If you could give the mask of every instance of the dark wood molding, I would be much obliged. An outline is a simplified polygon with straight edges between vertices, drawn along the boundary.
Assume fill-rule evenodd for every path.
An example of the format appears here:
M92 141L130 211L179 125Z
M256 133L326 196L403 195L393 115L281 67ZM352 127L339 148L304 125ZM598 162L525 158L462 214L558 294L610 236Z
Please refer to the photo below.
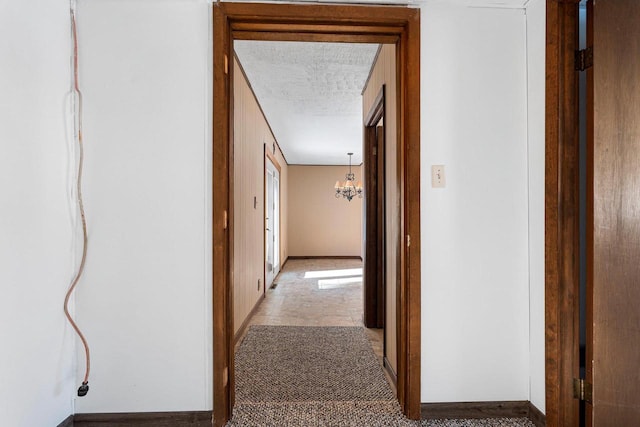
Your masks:
M376 97L370 110L365 117L364 122L365 126L376 126L380 119L384 117L385 109L385 89L386 85L383 84Z
M212 264L213 278L212 282L213 342L216 349L213 356L213 384L214 424L219 427L224 426L231 416L231 409L234 403L234 392L230 384L229 374L233 369L233 285L233 259L233 206L229 197L233 192L233 183L230 178L233 174L232 131L231 112L233 107L230 86L230 78L233 68L229 62L231 55L231 42L228 18L220 3L213 3L213 12L213 97L212 192L212 245L213 251Z
M66 419L61 422L57 427L73 427L74 425L74 415L69 415Z
M363 273L363 321L366 328L383 328L383 354L386 354L386 339L388 331L385 327L385 264L386 260L385 239L386 222L385 211L385 150L386 139L384 123L386 123L385 110L385 84L382 84L370 110L364 118L363 159L369 165L364 168L363 174L365 193L365 243L363 257L364 264ZM377 57L371 68L373 70L376 66ZM383 118L383 126L377 126ZM397 115L395 110L392 114Z
M484 402L461 402L439 403L421 403L421 415L423 420L436 419L473 419L492 418L515 417L529 417L529 401L486 401Z
M578 153L579 137L578 133L577 78L574 66L574 53L577 48L577 4L573 2L561 2L547 0L546 19L546 94L545 201L545 317L546 419L548 424L555 427L578 425L578 401L573 399L572 380L578 377L579 359L578 333L579 309L579 249Z
M420 9L414 9L414 13L407 18L396 53L398 59L396 63L399 96L398 135L399 153L402 160L401 169L401 219L400 230L402 254L400 261L401 270L401 279L398 287L399 315L398 335L399 339L398 353L398 395L402 396L399 401L407 418L420 419L421 347L421 249L420 184L421 180L420 165L420 69Z
M320 256L312 255L310 256L288 256L287 260L291 260L320 259L350 259L363 261L361 256L352 256L348 255L342 256L336 256L332 255L326 256Z
M544 414L534 405L530 402L528 402L528 417L531 422L537 427L546 427L546 418Z
M484 402L461 402L439 403L421 403L421 414L423 420L434 419L475 419L498 418L506 418L515 417L520 418L527 417L537 427L546 427L546 418L544 414L529 401L488 401Z
M397 41L397 36L389 35L363 34L342 35L340 34L323 34L319 35L314 33L298 32L283 33L266 31L245 31L239 30L234 32L234 39L245 40L289 41L318 42L332 42L339 43L343 42L352 43L372 43L395 44Z
M73 418L73 427L130 427L138 426L169 427L210 427L212 422L212 411L186 411L184 412L159 412L137 413L107 413L85 414L76 414Z
M223 426L230 417L234 401L233 338L233 279L231 267L233 263L233 183L232 115L233 101L229 88L234 68L229 66L233 39L247 34L267 40L277 39L278 35L285 35L293 40L310 35L314 41L363 41L385 43L396 39L398 88L399 184L401 219L399 234L400 252L398 291L399 304L398 343L398 400L405 415L413 420L420 418L420 150L420 10L400 6L241 3L218 2L213 5L213 174L213 272L213 341L216 345L213 372L215 426Z
M259 298L250 312L247 316L242 324L238 330L235 334L234 338L234 342L237 346L238 340L242 337L252 318L255 314L264 300L266 295L263 293Z

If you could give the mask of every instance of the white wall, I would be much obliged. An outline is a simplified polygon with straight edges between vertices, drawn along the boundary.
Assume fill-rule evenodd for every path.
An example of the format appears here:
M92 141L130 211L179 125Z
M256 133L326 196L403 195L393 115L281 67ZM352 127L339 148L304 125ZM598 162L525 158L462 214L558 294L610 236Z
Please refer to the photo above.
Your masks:
M80 38L81 80L85 102L86 177L85 184L86 209L90 227L90 247L86 272L78 298L78 315L93 349L91 392L77 402L77 412L180 411L212 409L211 326L210 218L211 100L209 28L210 7L205 1L80 0L78 14Z
M530 295L530 372L531 376L530 391L530 401L541 411L545 411L545 277L544 227L545 179L545 38L546 6L544 0L530 0L526 8L527 42L528 110L528 160L529 182L529 241Z
M81 46L81 82L85 95L85 136L87 144L86 196L91 238L87 273L78 298L79 317L92 344L94 361L90 394L77 402L78 412L199 410L211 408L211 309L208 236L210 217L210 92L209 5L203 0L81 0L79 7ZM530 371L540 380L540 323L529 325L529 310L540 309L541 295L537 288L529 292L529 232L527 217L536 202L527 195L527 166L542 166L536 159L527 160L527 80L525 15L523 10L448 6L433 2L422 6L422 229L423 313L422 402L530 399L540 408L539 382L529 381ZM430 189L429 165L446 164L446 189ZM532 126L541 126L529 115L529 141L533 141ZM39 55L49 58L48 49Z
M422 7L421 67L422 121L421 125L422 205L422 379L421 393L423 402L529 400L529 333L527 151L525 17L523 9L470 8L431 4ZM430 168L432 164L445 164L447 186L443 189L431 189Z
M72 398L76 388L73 347L75 338L64 317L63 300L72 275L72 231L68 151L72 140L66 133L69 116L70 58L68 3L38 0L29 2L9 1L0 3L0 285L2 292L0 305L0 424L13 427L54 426L73 413Z

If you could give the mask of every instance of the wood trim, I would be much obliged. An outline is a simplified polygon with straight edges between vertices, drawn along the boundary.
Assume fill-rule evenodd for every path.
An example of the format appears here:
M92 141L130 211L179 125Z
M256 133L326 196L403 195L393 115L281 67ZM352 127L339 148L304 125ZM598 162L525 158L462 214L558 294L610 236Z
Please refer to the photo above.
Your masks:
M483 402L461 402L439 403L421 403L421 414L423 420L440 419L473 419L496 418L529 417L529 401L485 401Z
M176 427L210 427L212 420L212 411L185 411L183 412L152 412L130 413L106 413L84 414L76 414L73 418L73 427L127 427L131 426Z
M359 26L380 26L388 29L390 34L400 34L410 15L419 15L419 9L410 9L405 6L378 6L291 4L283 5L279 4L265 3L224 2L225 14L231 18L233 27L237 28L239 22L246 23L256 23L257 27L269 23L298 25L303 24L317 24L318 32L323 32L335 34L360 34ZM291 32L292 26L275 26L272 31L283 32ZM315 32L313 27L308 30Z
M268 148L265 142L263 145L263 169L262 173L263 185L262 191L263 213L261 222L262 224L261 232L262 240L262 272L263 294L265 297L267 289L267 274L266 270L267 264L267 233L265 232L267 227L267 212L268 208L267 204L268 178L268 166L267 162L268 156ZM269 127L268 122L261 109L262 116ZM244 77L246 80L246 75Z
M526 417L537 427L546 427L546 418L544 414L529 401L496 401L492 402L463 402L441 403L421 403L422 420L435 419L478 419L512 417Z
M249 324L252 318L258 310L262 303L265 299L266 291L266 284L264 284L265 291L262 295L258 300L250 312L245 319L243 323L235 334L234 339L234 344L237 345L239 340L243 335Z
M244 31L290 33L303 31L318 34L339 34L358 37L364 34L383 36L397 35L397 65L399 106L400 189L401 210L399 303L398 366L398 398L404 413L408 418L419 419L420 415L420 175L420 10L401 6L309 5L218 2L213 5L214 20L213 33L214 62L213 143L213 271L214 363L214 404L215 426L223 426L230 417L234 399L232 324L232 289L233 279L230 267L233 256L233 215L233 211L232 152L230 146L232 98L229 92L229 75L225 74L225 55L229 55L235 28ZM229 213L229 228L223 228L225 210ZM223 374L228 367L228 383Z
M352 34L348 35L336 34L320 34L300 32L282 33L266 31L241 31L236 30L234 33L234 39L241 40L257 40L280 41L293 41L316 42L329 42L340 43L344 42L351 43L374 43L395 44L397 41L397 36L391 35L365 34Z
M232 301L233 265L231 258L233 251L233 213L230 198L233 183L230 178L233 174L232 147L232 125L230 111L232 107L229 78L233 68L229 61L231 56L229 22L227 17L219 3L214 3L213 8L213 78L212 181L212 238L213 256L212 265L213 277L212 281L213 327L213 346L217 350L213 352L213 387L214 425L223 427L230 418L233 404L233 391L229 384L230 376L225 377L224 372L233 371L233 332Z
M383 328L383 355L386 355L386 348L387 326L385 322L385 288L384 284L385 264L385 239L384 188L385 184L384 175L385 162L384 157L386 139L384 133L380 142L377 123L385 116L385 85L383 84L364 120L364 135L363 160L368 161L370 165L366 167L363 176L365 183L365 246L363 256L364 265L363 272L363 288L364 292L363 309L363 321L366 328ZM377 55L371 69L373 70L377 63Z
M373 127L378 123L380 119L384 117L385 109L385 84L383 84L379 92L376 97L370 110L367 114L364 121L365 126L369 127Z
M586 307L585 317L586 321L585 376L585 382L594 385L593 365L594 359L594 254L595 247L594 242L595 217L594 182L595 163L594 116L595 105L594 100L594 76L593 67L589 67L586 71L586 191L586 273ZM586 47L594 47L593 0L588 0L586 4ZM585 422L585 426L594 426L594 405L583 402Z
M281 167L279 163L273 154L269 152L269 151L265 145L265 154L268 159L274 166L278 172L279 175L281 175Z
M74 414L70 415L59 424L58 425L57 427L73 427L74 425Z
M531 422L537 427L546 427L546 418L544 414L534 405L530 402L528 402L528 417Z
M322 24L314 20L301 23L290 22L287 26L287 34L299 35L306 34L314 35L317 39L313 41L325 41L322 37L326 35L333 36L340 36L345 33L355 38L342 36L344 41L357 40L359 36L374 36L367 39L373 41L377 40L376 36L396 36L398 29L394 26L389 26L371 25L361 22L354 24L336 25L335 23L331 24ZM281 23L275 22L254 22L241 21L232 23L232 30L235 32L257 32L265 34L274 33L282 33Z
M572 378L578 377L579 357L579 258L578 150L577 89L578 80L574 68L574 52L577 48L577 3L547 0L546 71L546 101L545 240L545 290L546 420L550 426L578 426L578 401L572 398Z
M266 198L266 192L267 182L266 177L267 165L266 161L270 161L274 166L278 173L278 234L279 250L283 247L282 242L282 174L281 167L275 156L271 153L270 153L265 144L264 150L266 157L264 167L264 173L265 179L263 192L265 200L263 212L263 223L267 213ZM274 281L282 268L281 254L279 252L278 257L280 264L278 271L274 277ZM265 264L267 255L266 250L266 237L264 232L263 235ZM264 293L266 294L267 289L266 282L266 271L265 271L263 280L264 286ZM268 124L268 122L263 112L263 116ZM274 146L277 145L277 140Z
M398 387L399 402L406 416L411 419L420 419L421 313L420 196L420 17L420 9L414 9L414 13L407 17L405 29L401 35L396 63L399 89L398 122L399 126L398 141L402 155L401 205L401 262L402 272L399 293L399 306Z

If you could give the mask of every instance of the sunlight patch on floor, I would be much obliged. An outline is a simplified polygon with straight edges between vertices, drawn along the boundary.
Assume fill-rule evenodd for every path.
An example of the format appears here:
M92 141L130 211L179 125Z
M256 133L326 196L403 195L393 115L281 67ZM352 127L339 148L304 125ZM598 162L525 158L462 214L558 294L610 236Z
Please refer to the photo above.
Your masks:
M355 268L353 269L337 269L329 270L313 271L309 271L305 272L304 279L325 278L335 277L356 276L362 276L363 272L362 268Z
M355 284L362 284L362 276L356 276L354 277L346 277L331 279L324 279L318 280L318 288L322 290L323 289L333 289L351 286Z

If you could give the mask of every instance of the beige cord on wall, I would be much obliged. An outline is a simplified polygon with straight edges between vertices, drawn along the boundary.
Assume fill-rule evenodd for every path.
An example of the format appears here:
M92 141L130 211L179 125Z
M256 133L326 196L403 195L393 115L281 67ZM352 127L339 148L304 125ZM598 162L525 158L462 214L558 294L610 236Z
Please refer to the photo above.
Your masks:
M82 342L85 352L85 357L86 365L84 378L82 384L78 390L78 396L85 396L89 389L88 382L90 370L90 350L86 339L69 312L68 306L70 298L83 272L85 264L87 252L87 229L82 197L81 184L83 167L84 155L82 131L82 94L79 88L78 79L78 46L75 13L72 7L71 11L71 20L73 43L73 55L74 85L73 90L77 97L78 101L77 114L78 114L77 131L77 139L79 150L79 159L77 177L77 196L78 206L81 218L83 235L82 256L80 264L65 297L64 306L65 315Z

